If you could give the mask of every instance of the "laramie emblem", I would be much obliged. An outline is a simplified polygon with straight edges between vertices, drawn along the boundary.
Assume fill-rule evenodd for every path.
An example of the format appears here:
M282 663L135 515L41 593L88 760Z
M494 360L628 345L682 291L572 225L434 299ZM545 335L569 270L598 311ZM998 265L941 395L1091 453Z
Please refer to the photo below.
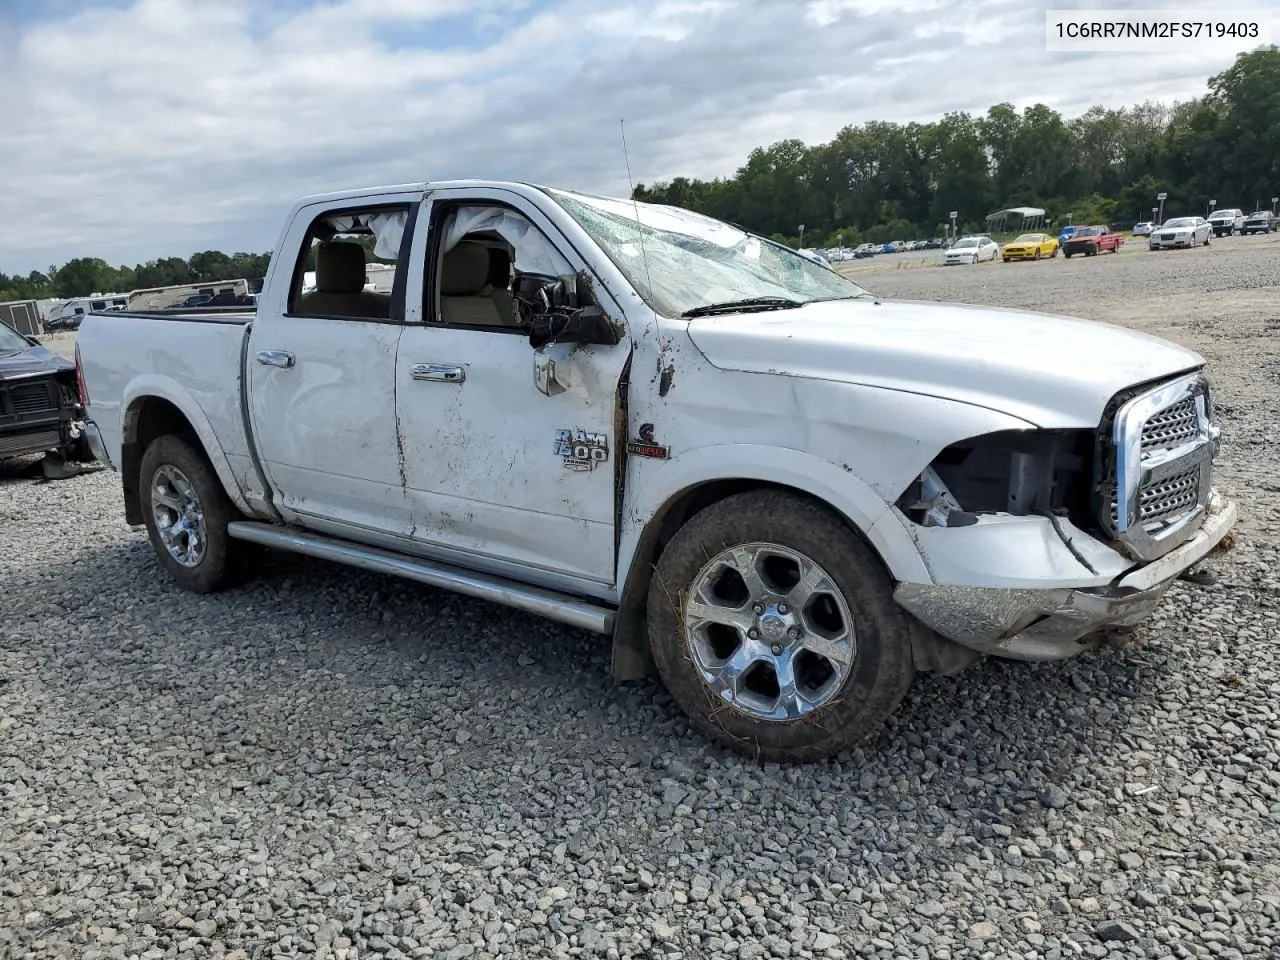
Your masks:
M589 471L609 460L609 453L607 435L600 433L588 433L584 431L561 428L556 430L555 439L555 454L561 458L564 465L567 469L579 471Z

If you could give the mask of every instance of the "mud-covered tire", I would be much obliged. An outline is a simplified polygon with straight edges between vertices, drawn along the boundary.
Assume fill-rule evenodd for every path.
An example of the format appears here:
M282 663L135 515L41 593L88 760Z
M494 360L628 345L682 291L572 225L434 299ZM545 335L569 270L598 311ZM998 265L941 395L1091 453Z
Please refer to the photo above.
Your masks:
M227 531L228 524L243 517L231 502L204 453L181 436L167 435L158 438L147 447L141 459L139 479L139 490L146 529L161 564L183 588L199 594L211 593L240 583L253 574L260 551L256 546L230 537ZM157 476L163 471L170 475L174 471L185 480L195 495L203 528L203 545L196 563L182 563L167 546L157 521L157 508L162 505L157 488Z
M650 646L660 676L673 698L699 731L740 753L764 761L812 761L836 756L874 735L904 697L915 675L908 615L893 601L891 579L871 549L830 509L794 494L766 489L732 496L698 513L676 533L660 555L648 595L647 614ZM791 552L822 569L852 619L851 661L832 677L820 705L794 719L762 719L713 690L696 658L694 636L708 625L686 626L686 610L698 584L726 551L764 544ZM762 577L773 598L798 595L803 584L794 585L795 594L779 593ZM812 613L803 610L799 633L805 638ZM752 617L752 600L748 599L735 616ZM817 600L831 611L839 602L824 594ZM769 616L779 607L766 607Z

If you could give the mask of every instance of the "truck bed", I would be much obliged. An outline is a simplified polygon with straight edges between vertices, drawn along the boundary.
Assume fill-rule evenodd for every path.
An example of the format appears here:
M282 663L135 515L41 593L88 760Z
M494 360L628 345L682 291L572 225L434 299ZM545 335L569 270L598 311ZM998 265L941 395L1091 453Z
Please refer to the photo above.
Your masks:
M79 329L78 344L93 416L113 464L120 465L123 438L131 429L131 417L137 413L138 398L151 397L148 403L169 401L192 416L192 424L233 499L260 491L261 482L254 464L245 413L244 392L245 351L255 311L229 308L197 308L185 310L136 311L88 314Z

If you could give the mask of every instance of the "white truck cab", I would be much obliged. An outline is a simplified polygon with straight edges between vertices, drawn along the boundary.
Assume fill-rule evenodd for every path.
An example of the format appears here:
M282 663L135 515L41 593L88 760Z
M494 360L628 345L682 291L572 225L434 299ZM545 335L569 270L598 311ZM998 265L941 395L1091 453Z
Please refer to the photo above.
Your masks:
M885 300L792 250L693 212L517 183L454 180L305 198L289 214L255 311L93 315L81 327L79 351L96 451L121 473L128 522L145 525L164 567L190 590L217 590L245 577L259 547L291 550L480 596L613 637L615 675L626 680L656 671L699 729L736 749L774 760L833 756L877 730L920 670L955 671L982 654L1034 660L1073 656L1102 625L1134 623L1149 613L1173 580L1219 544L1236 515L1210 483L1217 438L1202 357L1171 343L1103 324L1006 310ZM395 268L390 291L365 290L370 264Z

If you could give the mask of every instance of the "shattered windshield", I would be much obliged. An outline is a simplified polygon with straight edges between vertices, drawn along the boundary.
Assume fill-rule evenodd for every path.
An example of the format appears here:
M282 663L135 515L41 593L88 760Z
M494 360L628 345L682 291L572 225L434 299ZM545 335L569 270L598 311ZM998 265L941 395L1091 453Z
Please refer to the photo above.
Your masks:
M676 317L739 304L742 309L782 309L816 301L872 296L864 289L836 273L780 245L717 220L678 208L597 197L559 190L548 191L605 252L649 306L663 316Z

